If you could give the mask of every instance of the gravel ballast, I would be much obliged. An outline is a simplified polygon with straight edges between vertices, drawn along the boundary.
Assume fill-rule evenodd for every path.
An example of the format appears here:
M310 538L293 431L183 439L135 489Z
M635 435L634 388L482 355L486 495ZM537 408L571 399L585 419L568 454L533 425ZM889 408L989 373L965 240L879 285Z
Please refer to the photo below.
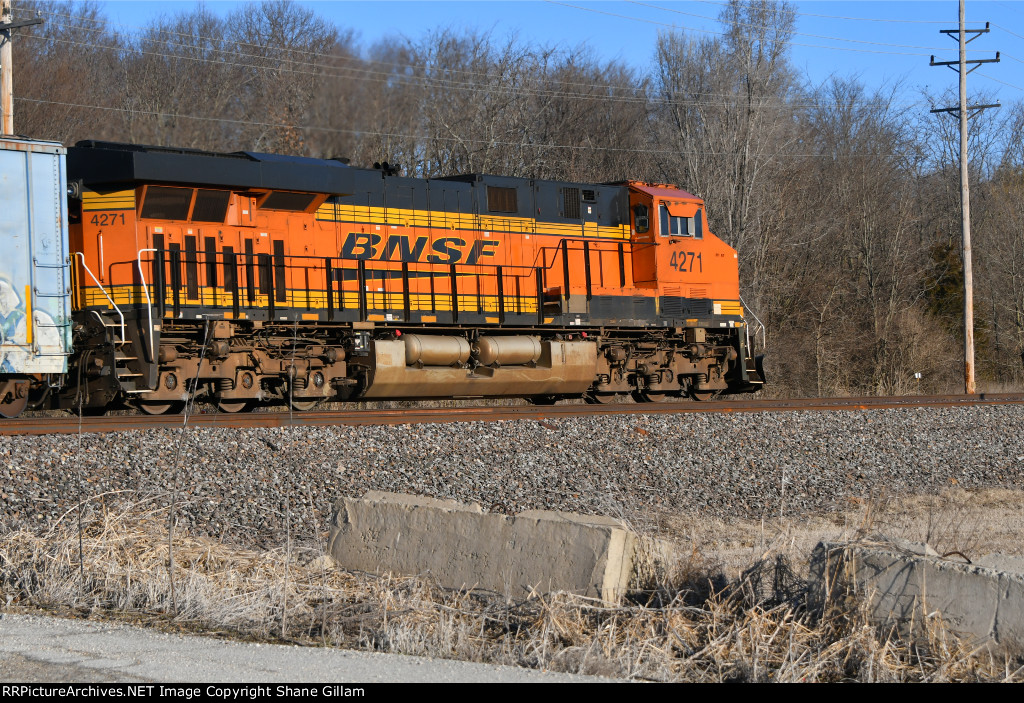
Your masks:
M1024 488L1024 407L1009 405L853 411L613 416L396 426L316 427L235 430L195 428L106 434L0 437L0 530L48 530L58 519L75 520L73 508L83 496L91 508L106 509L126 499L161 508L175 498L178 523L199 534L265 547L280 545L285 538L325 529L334 500L376 489L479 502L486 509L509 513L535 508L615 515L642 523L661 513L696 513L722 518L792 517L848 508L852 499L920 493L956 485L965 488Z

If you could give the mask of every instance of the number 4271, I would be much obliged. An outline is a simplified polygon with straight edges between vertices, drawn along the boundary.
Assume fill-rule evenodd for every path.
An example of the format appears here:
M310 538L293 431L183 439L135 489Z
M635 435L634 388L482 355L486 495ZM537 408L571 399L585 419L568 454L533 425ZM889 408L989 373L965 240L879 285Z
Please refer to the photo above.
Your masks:
M702 272L702 266L701 253L680 251L678 252L673 252L670 262L671 267L681 272ZM693 267L696 262L696 268Z
M118 219L120 220L120 224L125 224L125 217L123 213L100 213L102 214L93 215L89 222L95 226L105 226L118 224Z

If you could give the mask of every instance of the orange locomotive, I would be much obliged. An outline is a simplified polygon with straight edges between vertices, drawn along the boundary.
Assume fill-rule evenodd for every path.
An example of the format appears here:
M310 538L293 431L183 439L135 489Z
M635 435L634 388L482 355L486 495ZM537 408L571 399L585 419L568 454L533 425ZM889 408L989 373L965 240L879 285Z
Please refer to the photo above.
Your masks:
M585 184L478 175L426 180L401 177L392 168L356 169L338 161L248 153L226 154L86 141L68 150L68 178L82 193L70 211L75 339L68 380L54 405L101 410L124 401L154 414L176 409L190 396L204 396L229 413L263 403L286 402L301 411L323 400L518 396L545 403L573 396L603 403L625 393L648 403L682 395L704 400L720 392L751 392L760 389L764 376L752 355L739 292L736 252L707 230L702 200L671 186L640 183Z

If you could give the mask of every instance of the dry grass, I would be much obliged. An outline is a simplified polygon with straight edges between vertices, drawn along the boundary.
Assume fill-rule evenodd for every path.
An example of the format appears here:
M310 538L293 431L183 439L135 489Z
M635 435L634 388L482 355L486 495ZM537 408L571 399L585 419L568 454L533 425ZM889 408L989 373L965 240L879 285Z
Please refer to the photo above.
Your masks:
M867 625L859 613L817 613L805 607L806 586L780 549L770 548L741 574L726 578L727 567L696 546L682 550L673 576L636 593L621 608L562 593L536 595L515 603L488 592L463 593L442 589L424 580L341 572L323 555L322 539L292 540L282 549L266 552L249 551L174 531L174 601L170 589L166 513L136 502L113 512L99 507L85 511L80 545L76 515L68 515L48 534L10 533L0 538L0 597L11 607L29 607L119 617L231 636L520 665L544 669L663 681L891 681L1022 680L1021 662L969 649L937 624L923 639L907 643Z
M949 488L928 495L898 496L879 495L868 499L850 497L848 509L840 512L780 518L776 515L757 520L737 518L726 520L698 515L663 515L645 527L687 547L686 552L708 563L709 558L727 579L735 579L752 563L782 556L794 562L805 560L819 540L840 541L878 534L929 544L941 554L959 552L973 559L992 552L1024 556L1024 491L1000 488L967 490L951 484Z

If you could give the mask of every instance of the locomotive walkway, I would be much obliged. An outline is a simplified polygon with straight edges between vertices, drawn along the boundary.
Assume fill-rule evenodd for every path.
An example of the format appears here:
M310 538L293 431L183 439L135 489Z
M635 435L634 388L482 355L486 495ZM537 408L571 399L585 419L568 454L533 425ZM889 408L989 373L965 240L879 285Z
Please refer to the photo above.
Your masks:
M598 405L571 404L550 406L523 405L509 406L437 407L419 408L291 412L281 411L243 413L195 412L186 418L182 415L127 415L92 417L24 417L0 420L0 435L74 434L80 431L94 433L181 427L185 423L192 426L236 428L350 425L388 425L531 419L540 421L579 416L635 414L731 413L775 411L822 411L1016 404L1024 403L1024 394L979 394L971 395L819 398L807 399L692 401Z

